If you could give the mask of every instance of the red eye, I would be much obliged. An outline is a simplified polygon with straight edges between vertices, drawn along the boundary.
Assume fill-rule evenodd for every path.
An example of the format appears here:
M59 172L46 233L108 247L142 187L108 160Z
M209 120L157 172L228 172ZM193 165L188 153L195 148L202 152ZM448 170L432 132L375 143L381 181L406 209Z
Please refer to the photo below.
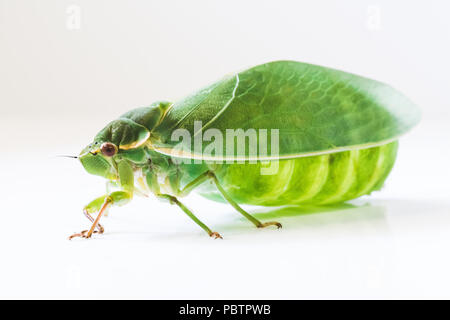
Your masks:
M115 155L117 151L117 147L113 144L108 142L102 144L100 149L101 149L102 154L108 157L111 157Z

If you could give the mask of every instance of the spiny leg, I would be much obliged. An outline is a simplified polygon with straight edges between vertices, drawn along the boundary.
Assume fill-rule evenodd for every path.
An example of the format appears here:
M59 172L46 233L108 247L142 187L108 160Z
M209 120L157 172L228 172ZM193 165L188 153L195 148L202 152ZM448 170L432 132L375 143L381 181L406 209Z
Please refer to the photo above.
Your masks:
M83 213L86 217L92 224L96 220L92 217L91 213L99 211L105 200L106 195L103 195L103 196L96 198L83 208ZM99 224L97 225L98 233L102 234L104 231L103 225ZM106 213L105 211L104 216L106 216L107 212Z
M105 195L94 200L85 207L85 213L89 220L93 220L91 228L75 234L69 237L69 240L76 237L90 238L94 232L95 228L98 228L101 234L103 230L103 226L99 226L99 221L110 205L123 205L129 202L133 198L134 184L134 175L133 168L130 162L125 159L120 159L116 160L119 179L119 185L123 190L109 193L109 184L107 187L108 194ZM95 220L89 214L97 211L99 212Z
M70 236L69 239L70 240L76 237L89 238L91 237L93 233L103 233L103 227L99 225L99 221L106 211L108 207L114 204L117 205L122 205L130 201L133 195L124 191L117 191L107 195L103 196L96 199L86 206L84 210L85 214L92 223L90 230L84 230L79 233L76 233ZM100 212L95 219L89 214L96 211ZM96 227L99 231L95 231Z
M70 236L69 237L68 239L70 240L75 237L85 237L85 236L89 230L84 230L79 233L76 233ZM86 209L84 209L83 212L84 214L92 224L95 220L94 219ZM97 231L94 231L94 233L103 234L104 232L104 227L99 223L97 223ZM106 213L109 211L105 210L107 211L102 215L106 216Z
M94 223L95 219L93 218L91 214L95 212L99 212L104 202L107 195L103 195L103 196L97 198L92 201L83 208L83 213L88 220L92 223ZM89 230L84 230L79 233L72 234L69 238L69 240L75 237L85 237L85 236ZM98 231L95 231L95 233L100 233L101 235L104 231L104 230L103 226L98 223L97 226Z
M88 230L84 230L79 233L76 233L70 236L69 239L70 240L75 237L77 237L90 238L94 232L95 228L98 227L100 219L105 212L108 207L112 202L112 200L109 196L105 197L105 198L103 203L95 220L91 217L87 211L88 210L84 210L85 213L89 220L91 220L92 224L90 229ZM100 232L98 233L102 233L103 230ZM102 227L100 228L103 229Z
M84 214L92 224L95 220L94 219L86 209L84 209L83 212ZM100 234L104 233L104 227L99 223L98 222L97 227L98 233ZM104 214L104 216L106 216L108 211L107 210Z
M106 197L104 203L101 208L96 218L86 236L86 238L90 238L92 235L99 222L100 219L107 209L109 205L113 202L112 198L108 197Z
M218 238L223 239L221 235L219 233L211 231L212 230L208 227L201 221L183 204L175 197L167 194L158 194L157 196L160 198L168 200L171 204L175 204L183 210L191 219L205 231L207 232L210 237L214 237L216 239Z
M251 222L258 228L263 228L269 226L275 226L279 229L283 226L278 222L272 221L274 222L267 222L263 223L258 220L241 208L226 192L220 184L217 178L213 172L209 171L208 173L208 177L212 179L216 186L219 191L222 195L227 201L230 204L239 212L246 218Z

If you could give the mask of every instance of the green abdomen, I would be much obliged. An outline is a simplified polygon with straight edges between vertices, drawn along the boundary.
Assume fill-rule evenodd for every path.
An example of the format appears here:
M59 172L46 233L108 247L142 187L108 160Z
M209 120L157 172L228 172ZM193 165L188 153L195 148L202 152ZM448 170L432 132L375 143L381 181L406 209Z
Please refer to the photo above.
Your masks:
M381 188L394 164L398 146L398 141L376 147L294 159L290 160L279 160L278 169L274 175L261 175L261 164L224 164L215 172L220 182L233 199L242 204L247 204L269 206L276 206L298 204L326 204L346 201L372 192ZM213 186L208 184L201 192L203 196L215 200L221 200L221 196L217 192Z

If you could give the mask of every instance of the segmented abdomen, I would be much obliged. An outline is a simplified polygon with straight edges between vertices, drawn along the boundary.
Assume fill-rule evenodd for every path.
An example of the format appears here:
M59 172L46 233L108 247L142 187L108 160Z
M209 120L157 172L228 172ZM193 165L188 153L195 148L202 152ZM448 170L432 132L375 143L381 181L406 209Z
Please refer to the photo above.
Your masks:
M346 201L372 192L381 188L395 161L398 145L398 141L380 146L369 148L308 157L302 157L290 160L280 160L278 164L278 171L273 175L261 175L261 164L225 164L216 173L222 186L238 203L269 206L275 206L297 204L326 204ZM219 200L220 196L212 188L202 194L207 198Z

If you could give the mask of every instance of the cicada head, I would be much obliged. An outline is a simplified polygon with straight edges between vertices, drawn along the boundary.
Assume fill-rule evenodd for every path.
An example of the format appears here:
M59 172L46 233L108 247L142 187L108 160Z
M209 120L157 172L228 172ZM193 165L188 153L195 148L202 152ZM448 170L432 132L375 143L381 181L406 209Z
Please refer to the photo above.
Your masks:
M129 119L121 118L111 122L96 135L93 142L83 149L78 158L88 173L100 176L110 180L116 180L118 176L115 159L123 154L124 156L132 150L135 150L144 144L150 136L150 132L144 127Z
M117 146L111 143L104 143L94 142L83 149L78 158L85 169L89 173L95 175L101 176L109 180L113 180L117 179L117 171L115 167L113 158L117 153Z

